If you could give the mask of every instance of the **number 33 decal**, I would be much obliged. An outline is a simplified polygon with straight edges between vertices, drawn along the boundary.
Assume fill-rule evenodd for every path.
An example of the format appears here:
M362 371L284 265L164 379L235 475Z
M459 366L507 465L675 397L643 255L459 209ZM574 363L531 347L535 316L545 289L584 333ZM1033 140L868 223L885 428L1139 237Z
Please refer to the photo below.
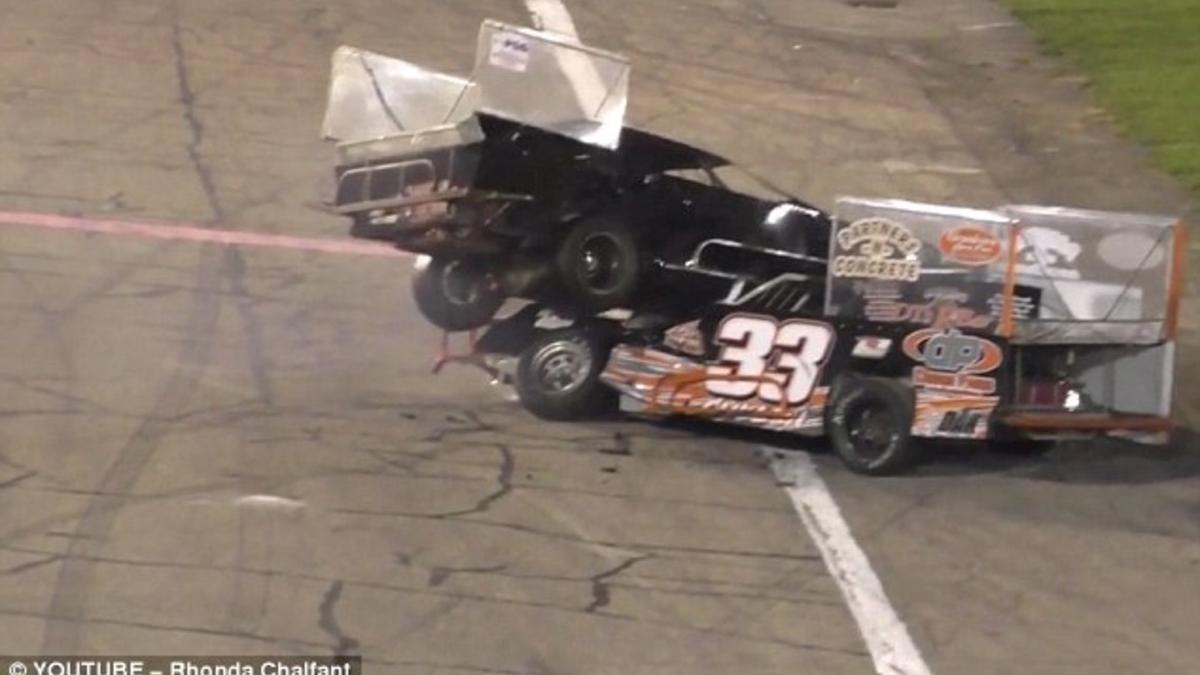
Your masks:
M816 385L821 367L829 356L834 338L833 329L827 324L804 320L789 320L782 323L765 316L737 314L724 319L717 330L716 341L721 347L718 362L708 367L707 389L711 394L730 398L743 399L756 395L765 402L798 405L807 401Z

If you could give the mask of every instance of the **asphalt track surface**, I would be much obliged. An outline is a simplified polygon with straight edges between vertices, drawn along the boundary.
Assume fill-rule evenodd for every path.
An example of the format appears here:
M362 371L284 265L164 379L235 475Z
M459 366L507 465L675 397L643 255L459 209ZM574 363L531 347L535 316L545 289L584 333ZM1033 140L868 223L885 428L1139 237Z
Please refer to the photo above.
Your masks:
M437 336L415 315L403 259L50 230L15 216L0 232L0 653L219 654L362 653L372 673L865 673L874 668L855 620L783 491L755 451L762 438L640 423L552 424L537 422L471 369L428 374ZM903 0L897 9L854 8L833 0L572 1L568 5L584 40L634 58L632 123L722 152L823 205L844 193L988 205L1017 201L1184 213L1189 202L1088 104L1085 84L1038 57L1028 36L1010 17L983 0ZM344 223L309 208L328 170L329 150L317 140L330 52L346 43L457 71L468 69L478 23L485 17L527 22L522 2L227 0L195 1L0 1L0 209L303 237L344 237ZM1178 398L1183 429L1171 448L1152 450L1116 444L1064 447L1041 459L947 451L912 476L874 481L851 475L817 448L814 460L932 673L1192 673L1200 657L1200 450L1191 428L1200 422L1196 312L1187 306Z

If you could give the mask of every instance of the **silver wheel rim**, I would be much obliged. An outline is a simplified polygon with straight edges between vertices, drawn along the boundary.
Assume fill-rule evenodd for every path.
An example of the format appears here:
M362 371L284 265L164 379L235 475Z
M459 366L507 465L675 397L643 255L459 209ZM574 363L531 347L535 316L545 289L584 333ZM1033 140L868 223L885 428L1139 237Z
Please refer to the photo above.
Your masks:
M543 346L535 353L531 361L531 370L538 387L547 393L554 394L566 394L583 386L592 368L592 357L586 344L580 339L564 339Z

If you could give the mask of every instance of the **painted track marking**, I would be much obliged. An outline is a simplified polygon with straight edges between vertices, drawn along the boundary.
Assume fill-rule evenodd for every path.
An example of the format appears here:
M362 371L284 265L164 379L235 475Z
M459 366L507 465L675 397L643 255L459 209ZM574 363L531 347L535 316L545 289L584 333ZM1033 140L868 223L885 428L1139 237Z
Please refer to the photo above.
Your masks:
M555 32L577 38L577 29L569 12L560 0L525 0L526 6L532 17L534 25L537 29Z
M819 550L829 572L839 587L874 661L876 672L882 675L931 675L930 670L911 638L905 625L894 610L866 556L855 540L831 493L808 455L789 453L785 458L772 460L771 467L778 480L788 486L785 490L812 540ZM778 454L773 448L763 448L768 454Z
M50 229L54 230L93 233L238 246L260 247L348 255L401 258L413 255L383 244L364 241L297 237L293 236L207 228L193 225L179 225L64 216L52 214L28 212L0 212L0 225Z

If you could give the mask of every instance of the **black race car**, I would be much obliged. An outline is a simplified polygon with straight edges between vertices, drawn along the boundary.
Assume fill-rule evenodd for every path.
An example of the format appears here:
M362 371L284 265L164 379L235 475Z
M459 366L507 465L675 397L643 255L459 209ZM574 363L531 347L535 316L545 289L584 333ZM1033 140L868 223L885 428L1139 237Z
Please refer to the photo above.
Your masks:
M651 311L660 306L711 300L721 284L697 284L691 274L684 289L676 273L701 241L723 240L751 247L732 254L767 273L778 259L756 255L754 249L777 249L809 257L818 268L827 250L828 216L811 205L775 189L715 154L646 131L625 127L609 107L624 100L627 64L623 58L535 31L486 21L480 35L480 53L472 78L460 81L389 58L345 48L336 54L325 135L339 140L334 210L351 218L353 236L382 240L421 255L413 284L417 304L429 321L450 332L486 325L506 298L534 299L566 311L596 312L619 307ZM599 109L581 106L589 76L606 72ZM515 88L540 99L514 97Z

